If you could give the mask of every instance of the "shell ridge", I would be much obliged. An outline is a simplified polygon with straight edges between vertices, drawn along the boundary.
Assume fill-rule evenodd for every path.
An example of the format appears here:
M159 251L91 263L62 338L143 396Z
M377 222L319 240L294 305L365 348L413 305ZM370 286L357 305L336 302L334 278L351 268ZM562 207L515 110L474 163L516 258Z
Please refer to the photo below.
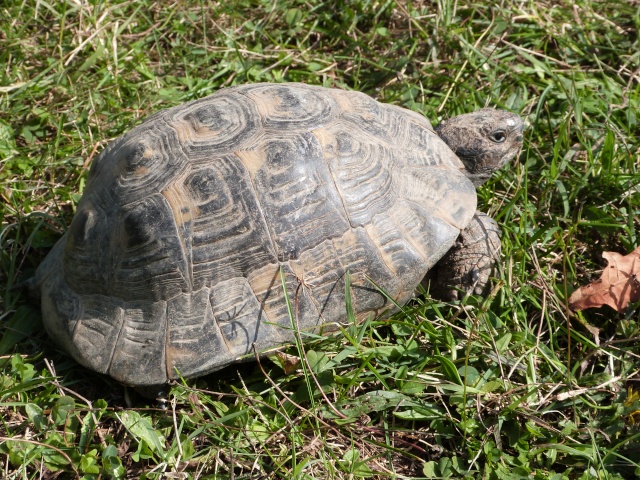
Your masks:
M258 325L259 325L265 320L272 323L276 321L270 318L267 310L265 306L271 290L270 288L265 291L263 295L263 299L261 299L253 284L248 279L247 283L250 289L257 301L260 306L260 312L256 320ZM282 267L281 266L280 262L278 262L278 270L280 271Z
M385 255L379 254L380 258L389 271L394 275L397 276L397 268L393 265L389 263ZM362 229L363 233L371 242L371 243L377 247L379 246L379 242L370 234L369 230L365 227L358 227ZM372 217L372 225L375 219L382 214L377 214Z
M273 236L273 233L269 222L265 214L264 209L255 184L254 179L250 171L246 167L241 157L234 151L234 155L239 159L241 165L248 177L251 183L252 192L254 196L256 203L258 211L262 220L266 226L266 232L272 247L273 251L276 255L276 259L280 258L280 252L277 244Z
M109 364L105 370L108 374L111 370L112 366L115 356L115 351L116 347L120 344L120 341L122 337L125 324L124 305L122 305L120 319L121 317L120 326L117 335L116 339L113 343L114 346L112 350L111 354L109 358Z
M286 264L293 273L295 277L295 281L297 284L295 290L295 295L297 295L299 287L302 287L302 293L304 296L306 289L304 282L304 278L300 279L296 273L296 271L291 264L291 260L282 263ZM311 287L309 287L309 292L308 296L313 306L316 311L316 315L318 319L323 319L321 311L317 304L318 303L312 293ZM295 310L294 310L294 325L293 325L298 332L300 331L299 324L300 323ZM289 294L285 291L286 285L286 280L285 282L285 286L283 286L283 293ZM292 307L295 308L295 298ZM280 267L280 271L282 272L282 267ZM289 298L289 303L291 300ZM333 241L329 239L331 242Z
M190 225L191 219L185 219L181 210L176 211L169 199L171 193L177 195L183 205L188 196L184 195L179 195L178 189L178 182L175 182L160 193L162 200L173 214L173 222L175 229L175 233L180 243L184 270L180 269L178 271L180 275L188 286L189 291L193 291L194 280L193 269L193 253L192 240L193 230ZM184 272L186 272L188 278L185 278ZM192 205L187 205L191 210ZM179 215L182 218L175 218Z
M154 126L151 130L147 125L147 129L154 131L153 141L162 154L162 159L168 162L161 165L154 165L150 170L161 169L167 170L167 167L173 167L178 164L182 164L183 168L174 172L172 176L177 177L186 170L186 166L190 164L190 154L184 148L181 141L172 142L168 137L168 132L172 132L178 140L180 133L169 120L170 116L166 110L158 113L154 123L160 123L163 127ZM125 207L137 202L144 198L137 195L129 195L120 198L121 206ZM165 181L156 179L154 181L158 183L154 187L155 192L160 193L172 183L169 179ZM135 138L134 133L139 133L138 129L150 122L145 121L126 135L127 139ZM132 186L134 192L147 189L151 186L147 184ZM120 184L119 188L127 188ZM168 143L171 148L166 148ZM169 110L178 109L175 107ZM121 179L116 181L120 183ZM170 161L173 157L174 161Z
M184 161L184 165L190 165L190 157L189 152L185 151L183 147L183 143L179 141L178 142L172 143L170 147L177 147L177 149L180 153ZM176 127L167 119L168 115L166 113L158 118L158 121L160 121L169 129L173 131L176 136L176 138L180 138L180 133ZM192 146L192 142L188 142L188 145ZM171 156L168 155L167 158L171 160ZM177 161L176 159L171 163L176 163ZM165 147L165 144L160 146Z
M170 360L170 356L168 354L170 347L170 331L169 310L169 301L167 300L164 305L164 315L166 319L164 336L165 340L164 356L165 374L165 378L167 379L171 378L172 371L169 364Z
M460 231L461 229L460 225L454 225L451 221L451 217L444 214L442 210L436 205L432 205L430 212L433 216L442 221L453 228ZM408 204L423 210L424 206L414 200L407 198L402 199Z
M221 338L223 342L229 353L233 352L232 346L230 345L226 335L225 335L217 317L214 312L214 305L211 299L211 291L207 296L207 300L211 309L212 313L212 317L215 324L218 330L218 334L217 336Z
M425 203L416 200L418 192L422 193L420 198L427 202L429 216L437 218L460 232L470 221L477 208L476 189L461 171L455 175L450 169L443 165L419 166L421 167L408 166L403 169L405 182L403 183L401 197L404 202L425 211ZM447 202L447 190L455 181L458 194L452 201ZM425 180L423 174L429 171L434 172ZM441 179L447 184L443 187L440 183ZM472 203L469 207L464 205Z
M246 167L241 157L234 152L234 155L238 158L250 181L260 216L266 227L266 231L277 260L280 258L280 252L272 232L270 223L265 214L253 177L250 172ZM243 96L246 100L252 104L254 108L258 111L258 107L254 99L253 99L243 91L246 89L241 86L234 92ZM264 123L262 119L260 120L260 124L264 129ZM262 304L256 295L259 303ZM266 312L263 308L266 317Z
M406 226L396 221L391 217L389 217L398 228L399 231L403 232L402 236L406 242L410 244L413 249L422 259L424 263L428 263L429 259L426 255L425 257L423 246L419 245L414 237L408 233ZM416 203L409 201L405 199L406 203L416 205Z
M325 151L323 157L327 164L327 168L330 176L333 183L333 186L338 195L341 204L346 218L351 228L356 228L348 212L347 206L345 200L339 187L334 173L331 167L331 163L327 160ZM312 131L311 133L320 146L322 144L315 131ZM332 238L329 239L332 240Z

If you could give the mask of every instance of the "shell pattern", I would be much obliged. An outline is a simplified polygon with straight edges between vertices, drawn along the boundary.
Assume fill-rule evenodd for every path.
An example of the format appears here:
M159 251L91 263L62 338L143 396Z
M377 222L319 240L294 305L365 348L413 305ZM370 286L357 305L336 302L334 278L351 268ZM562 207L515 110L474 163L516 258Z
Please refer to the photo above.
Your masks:
M463 165L433 131L429 122L417 113L377 102L364 94L297 84L256 84L220 90L214 95L157 113L109 145L93 164L85 191L70 228L37 271L45 326L50 335L82 364L132 386L155 385L180 376L190 377L212 372L251 354L254 343L259 351L293 340L293 327L303 330L333 329L345 316L345 276L350 276L353 307L358 318L391 312L393 305L371 283L381 286L399 305L407 301L427 271L444 255L476 210L475 189L462 173ZM287 296L296 318L292 325Z

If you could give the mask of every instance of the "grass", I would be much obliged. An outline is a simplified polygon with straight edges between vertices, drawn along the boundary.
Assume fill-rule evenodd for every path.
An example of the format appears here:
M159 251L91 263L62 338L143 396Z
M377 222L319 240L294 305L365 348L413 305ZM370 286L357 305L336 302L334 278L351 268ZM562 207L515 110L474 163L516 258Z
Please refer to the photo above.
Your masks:
M526 2L425 1L275 1L200 2L104 1L98 2L5 0L0 7L0 452L2 478L323 478L625 479L640 476L640 320L637 303L621 314L607 308L570 315L567 298L577 286L597 278L604 250L626 253L640 244L640 11L637 1ZM296 81L363 91L377 99L419 111L434 121L491 104L520 113L528 122L521 159L479 190L481 208L496 217L503 230L503 263L490 296L448 305L419 297L388 321L371 320L348 328L340 336L292 345L283 356L245 364L172 388L166 410L127 393L115 382L83 369L54 347L42 330L39 310L16 285L28 278L70 222L85 181L88 164L107 143L155 111L213 93L224 86L257 81Z

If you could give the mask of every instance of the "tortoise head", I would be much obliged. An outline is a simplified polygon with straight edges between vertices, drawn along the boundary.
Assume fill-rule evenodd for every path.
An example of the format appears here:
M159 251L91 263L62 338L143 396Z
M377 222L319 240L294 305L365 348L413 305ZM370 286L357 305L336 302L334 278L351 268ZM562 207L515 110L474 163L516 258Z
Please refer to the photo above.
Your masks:
M506 111L489 108L485 108L475 112L454 117L444 121L435 128L436 132L465 165L465 173L475 186L479 186L488 180L492 173L505 165L517 155L522 147L524 123L519 116Z

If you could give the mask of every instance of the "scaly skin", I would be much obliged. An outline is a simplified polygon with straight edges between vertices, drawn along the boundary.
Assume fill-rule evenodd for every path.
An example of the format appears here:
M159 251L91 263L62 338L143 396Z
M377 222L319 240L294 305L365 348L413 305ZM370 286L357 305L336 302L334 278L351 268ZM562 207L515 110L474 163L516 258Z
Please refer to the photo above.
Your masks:
M430 288L429 292L433 297L448 301L460 300L465 294L486 295L490 286L490 277L494 276L497 263L500 258L501 244L499 227L493 219L484 213L477 212L468 226L462 231L453 247L449 251L428 274L427 279L431 282L430 286L423 283L424 288Z

